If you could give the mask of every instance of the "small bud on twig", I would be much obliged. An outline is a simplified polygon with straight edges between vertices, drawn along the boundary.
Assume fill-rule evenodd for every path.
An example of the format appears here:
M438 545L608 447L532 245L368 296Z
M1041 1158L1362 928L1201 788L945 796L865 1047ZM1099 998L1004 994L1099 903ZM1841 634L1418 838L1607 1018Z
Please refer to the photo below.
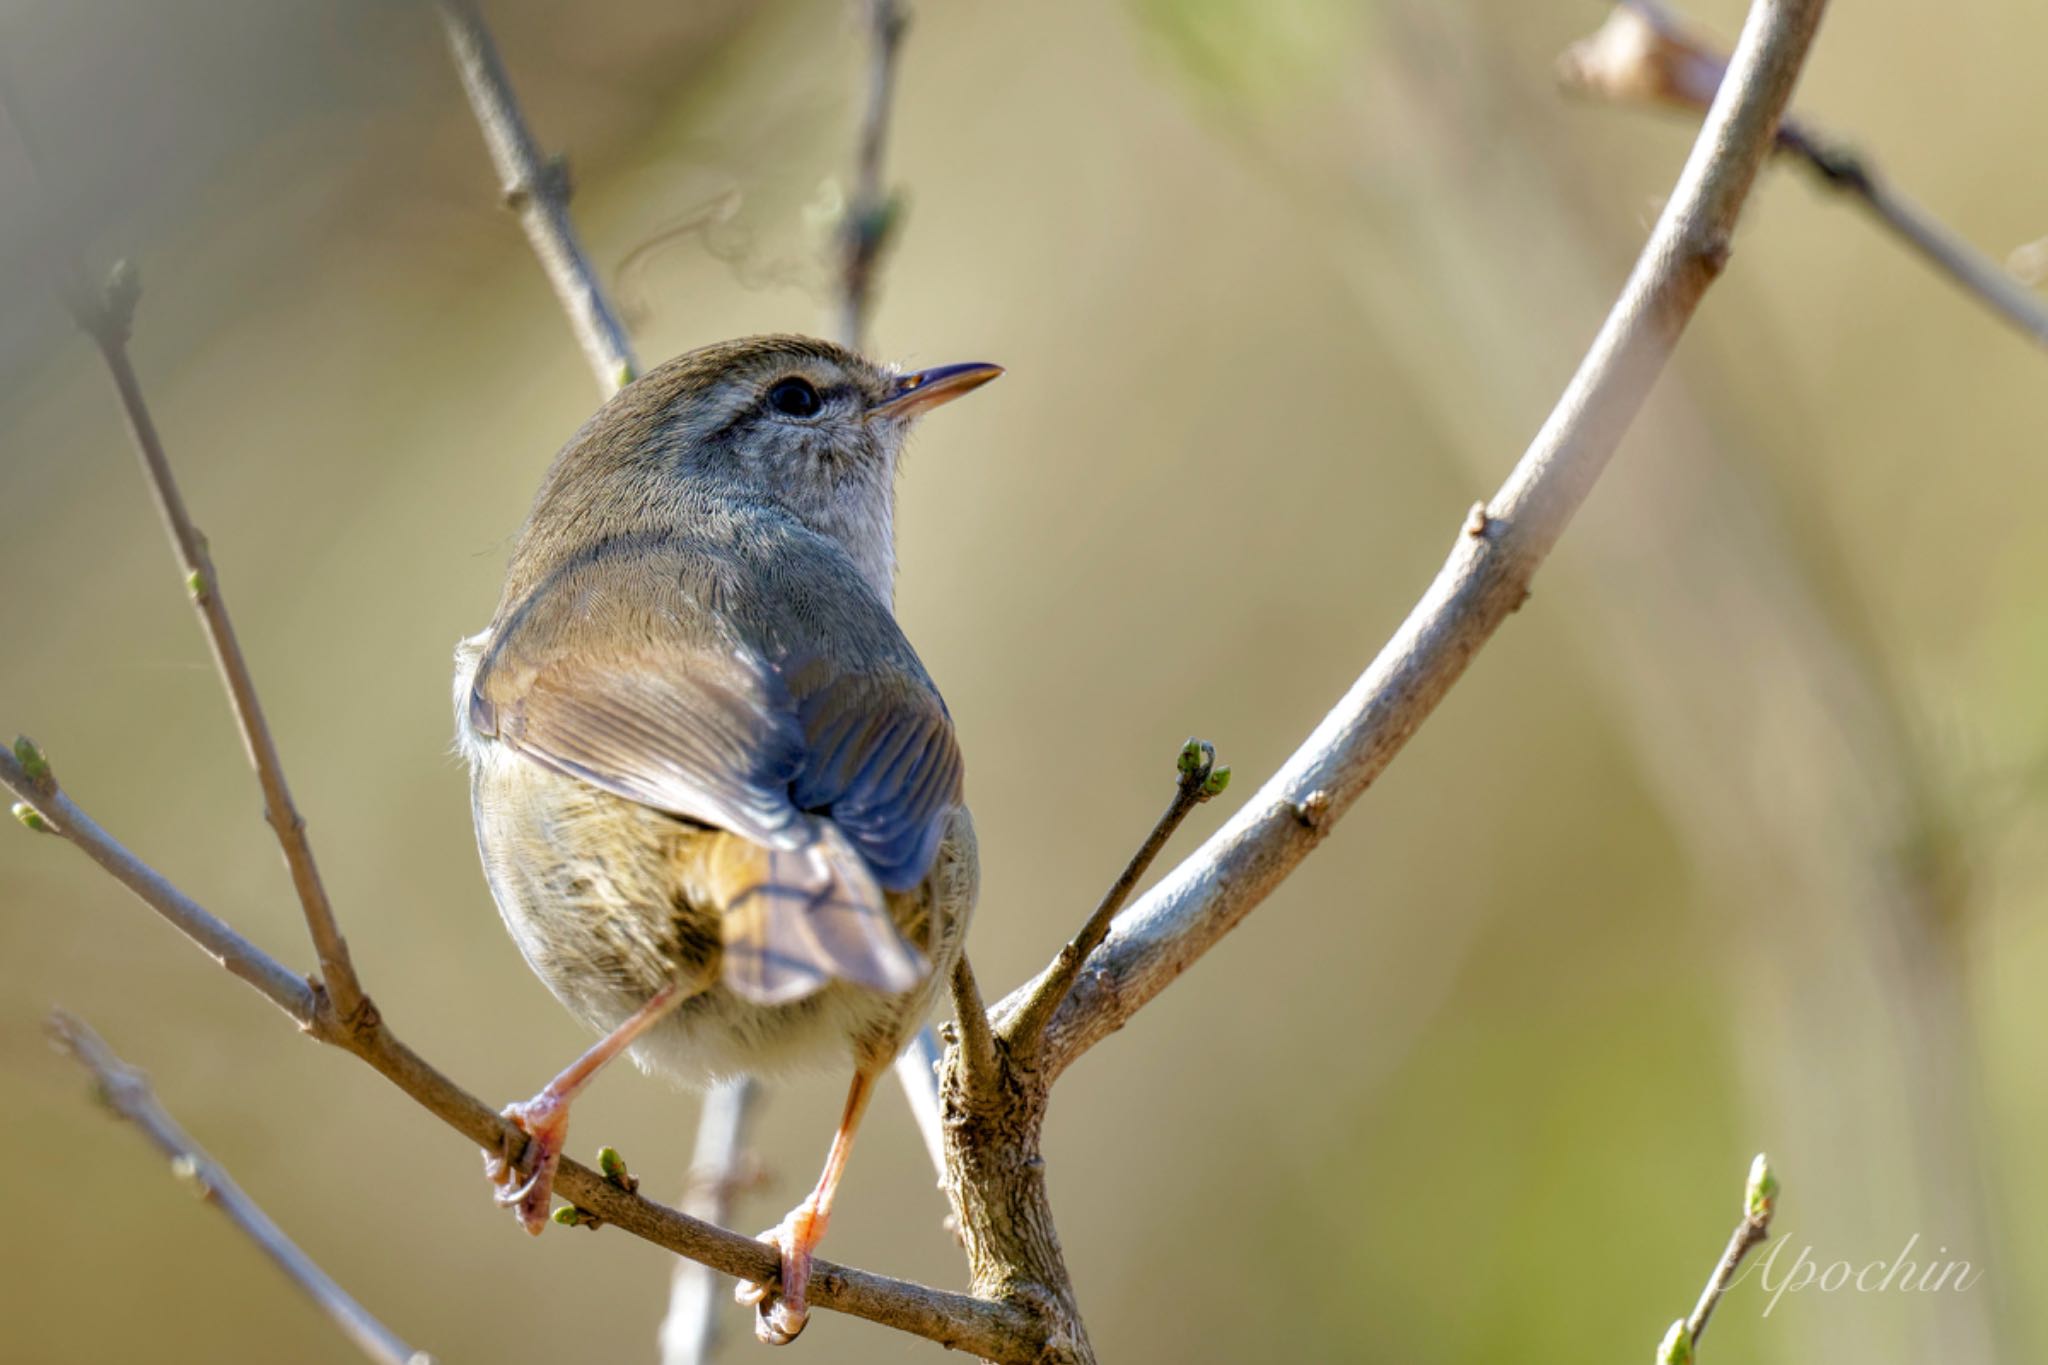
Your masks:
M1751 1222L1767 1226L1774 1212L1775 1200L1779 1190L1779 1183L1770 1168L1765 1154L1758 1153L1753 1162L1745 1193L1745 1214Z
M600 1171L610 1183L630 1193L639 1189L639 1180L630 1173L624 1159L614 1147L606 1146L599 1150L597 1158Z
M56 790L56 783L51 765L34 740L22 734L16 738L12 747L14 756L29 780L41 795L53 795Z

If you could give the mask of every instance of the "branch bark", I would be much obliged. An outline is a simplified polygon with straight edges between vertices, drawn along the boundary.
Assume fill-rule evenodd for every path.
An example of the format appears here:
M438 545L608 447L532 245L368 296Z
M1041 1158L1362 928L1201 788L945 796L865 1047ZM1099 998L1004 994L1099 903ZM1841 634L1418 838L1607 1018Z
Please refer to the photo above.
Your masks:
M1725 264L1732 226L1772 137L1823 8L1823 0L1756 0L1734 59L1670 201L1607 322L1545 427L1490 504L1476 508L1437 579L1378 658L1281 771L1233 821L1131 911L1119 917L1050 1021L1043 1055L1017 1059L994 1037L997 1085L978 1095L962 1087L961 1047L948 1049L944 1090L949 1189L966 1244L976 1298L948 1293L818 1262L811 1300L995 1360L1093 1361L1046 1197L1040 1135L1051 1082L1081 1051L1122 1024L1245 916L1314 846L1420 725L1493 631L1526 597L1531 577L1597 479L1703 293ZM344 1014L326 989L302 981L171 887L98 828L60 791L44 757L30 746L26 755L0 755L0 782L24 801L28 822L74 841L323 1041L352 1051L479 1147L516 1144L502 1119L402 1043L368 1001ZM727 1274L770 1280L780 1259L772 1248L654 1204L578 1163L563 1162L559 1191L580 1209ZM1057 969L1009 997L997 1017L1009 1021Z
M191 1185L206 1202L216 1207L292 1280L367 1357L389 1365L432 1365L432 1356L412 1349L336 1283L233 1181L224 1168L193 1141L154 1097L145 1075L119 1058L88 1024L59 1009L50 1016L47 1026L51 1039L93 1075L100 1097L113 1112L139 1129L170 1161L173 1173Z
M1871 161L1802 121L1786 116L1778 131L1778 145L1815 173L1826 187L1844 194L1964 290L2038 344L2048 346L2048 305L2022 280L1979 251L1895 188ZM1707 106L1727 69L1727 58L1688 21L1658 0L1623 0L1599 31L1569 48L1559 61L1559 76L1568 89L1623 102L1658 104L1697 111Z
M39 751L26 763L18 751L0 753L0 783L23 803L23 822L70 841L315 1038L357 1056L478 1148L515 1151L524 1138L489 1107L404 1044L370 1002L353 1016L341 1017L326 992L298 976L199 906L98 826L63 792ZM999 1361L1035 1360L1044 1331L1026 1310L819 1261L811 1284L811 1302ZM584 1165L564 1158L556 1187L568 1202L657 1245L739 1279L769 1280L779 1271L780 1255L773 1247L650 1201Z
M441 0L438 6L457 70L501 182L504 203L515 212L605 397L609 397L638 375L638 367L623 324L604 293L567 210L572 188L565 159L545 156L530 131L494 41L473 0Z
M1122 917L1049 1027L1044 1065L1052 1076L1131 1018L1259 904L1317 844L1388 764L1463 672L1474 654L1528 595L1531 579L1604 468L1704 293L1728 260L1732 229L1773 137L1824 7L1824 0L1756 0L1731 65L1669 200L1607 320L1543 428L1490 502L1474 508L1436 580L1362 676L1271 780L1208 842ZM1019 1010L1044 979L1044 973L995 1006L999 1021Z
M265 819L276 834L319 961L322 981L337 1010L349 1018L367 1005L314 858L303 819L292 801L281 759L230 616L205 537L191 519L127 350L140 285L136 272L125 262L116 265L102 289L85 287L75 264L62 267L67 284L60 292L78 325L94 342L112 382L146 478L172 544L263 795Z

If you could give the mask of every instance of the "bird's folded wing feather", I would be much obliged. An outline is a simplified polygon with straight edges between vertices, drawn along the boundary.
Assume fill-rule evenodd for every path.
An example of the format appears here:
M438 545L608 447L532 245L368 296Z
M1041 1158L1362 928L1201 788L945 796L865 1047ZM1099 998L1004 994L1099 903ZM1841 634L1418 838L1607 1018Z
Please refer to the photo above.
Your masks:
M790 969L743 992L758 1000L793 991L808 970L903 990L903 953L923 968L890 925L877 889L908 890L929 872L949 814L961 802L962 766L947 709L884 607L839 579L807 579L800 555L770 583L732 581L732 569L679 547L638 543L580 558L548 579L500 620L480 664L471 692L471 726L534 761L630 800L732 833L771 854L755 879L756 893L727 907L728 944L746 937L760 965L788 959ZM786 612L761 599L776 590L796 597ZM755 613L719 609L738 600Z

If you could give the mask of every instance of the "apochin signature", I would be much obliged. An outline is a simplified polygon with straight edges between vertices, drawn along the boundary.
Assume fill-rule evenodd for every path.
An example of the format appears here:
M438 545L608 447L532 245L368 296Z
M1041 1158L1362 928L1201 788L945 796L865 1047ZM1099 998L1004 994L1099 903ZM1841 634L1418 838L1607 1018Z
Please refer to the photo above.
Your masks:
M1966 1260L1948 1259L1948 1247L1938 1246L1932 1259L1917 1261L1910 1259L1921 1237L1915 1232L1892 1260L1875 1260L1859 1265L1843 1259L1823 1264L1814 1259L1812 1245L1800 1247L1781 1277L1777 1275L1779 1257L1791 1245L1782 1239L1774 1243L1768 1253L1746 1265L1729 1284L1732 1288L1754 1273L1770 1298L1762 1313L1768 1318L1784 1295L1814 1288L1826 1294L1850 1289L1860 1293L1966 1291L1981 1279L1984 1271Z

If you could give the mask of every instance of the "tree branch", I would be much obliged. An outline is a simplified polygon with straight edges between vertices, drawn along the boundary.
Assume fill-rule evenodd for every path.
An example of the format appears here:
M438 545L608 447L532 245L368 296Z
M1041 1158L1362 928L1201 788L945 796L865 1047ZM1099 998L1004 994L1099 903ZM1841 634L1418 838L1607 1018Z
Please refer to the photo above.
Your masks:
M2048 305L2022 280L1979 251L1890 185L1867 158L1846 148L1789 115L1780 124L1777 144L1814 172L1825 186L1847 195L1935 267L2038 344L2048 345ZM1727 59L1688 21L1657 0L1623 0L1597 33L1573 45L1559 60L1559 77L1568 89L1621 102L1656 104L1696 111L1706 108L1727 69Z
M685 1212L719 1227L731 1224L735 1196L746 1179L746 1130L749 1113L759 1096L759 1089L749 1080L722 1082L706 1091L681 1207ZM701 1365L711 1359L717 1336L718 1308L732 1301L709 1266L679 1258L672 1273L669 1307L660 1332L662 1365Z
M525 1138L489 1107L422 1058L394 1034L373 1006L344 1019L324 991L309 984L192 901L93 822L58 786L45 758L30 745L27 752L0 753L0 783L19 798L23 824L66 838L238 976L284 1010L311 1036L358 1056L475 1146L516 1151ZM1025 1310L820 1261L811 1284L811 1302L997 1360L1034 1361L1043 1339L1043 1326ZM556 1178L557 1191L573 1204L646 1240L736 1278L766 1282L779 1271L780 1254L772 1247L653 1202L566 1157Z
M572 188L565 159L543 155L526 122L492 36L472 0L439 0L438 6L459 75L501 182L504 201L517 215L540 265L566 314L603 395L608 397L636 377L638 366L624 328L601 287L567 210Z
M955 964L949 983L956 1019L948 1039L960 1049L969 1093L983 1100L997 1093L1000 1061L989 1014L968 957L964 951ZM941 1162L941 1177L948 1178L947 1163Z
M1384 769L1461 675L1473 656L1528 595L1531 578L1601 474L1702 296L1727 262L1731 232L1773 136L1824 7L1824 0L1755 0L1732 62L1679 179L1617 302L1550 417L1491 502L1475 507L1436 579L1371 665L1277 774L1206 844L1121 917L1048 1027L1044 1064L1054 1074L1129 1019L1214 945L1280 884ZM1019 1009L1044 980L1045 972L996 1006L998 1018Z
M1764 1155L1759 1153L1753 1162L1745 1192L1743 1214L1689 1317L1674 1321L1658 1351L1658 1365L1691 1365L1711 1316L1732 1283L1736 1273L1748 1253L1768 1238L1779 1187Z
M263 796L265 818L278 838L316 952L325 989L344 1018L367 1006L349 952L316 865L303 820L292 801L280 757L227 608L206 539L193 522L174 477L126 347L141 286L136 272L124 261L116 265L101 290L84 288L74 269L61 295L81 329L93 339L112 381L147 480L177 556Z
M172 1172L218 1209L290 1278L367 1357L390 1365L432 1365L432 1357L409 1347L328 1276L232 1179L222 1167L192 1140L154 1098L145 1074L121 1060L88 1025L63 1010L54 1011L46 1024L51 1038L94 1076L99 1096L115 1114L136 1126L171 1162Z
M858 139L854 179L838 234L840 261L840 342L853 350L862 349L870 316L877 267L900 219L900 201L884 185L883 165L894 98L898 51L910 18L900 0L860 0L869 31L870 51L868 90Z
M1071 992L1083 966L1109 932L1113 920L1158 855L1194 807L1227 789L1231 768L1214 766L1215 750L1208 742L1190 738L1179 752L1175 796L1074 939L1064 946L1052 965L1035 981L1028 997L1004 1018L999 1032L1012 1055L1027 1061L1036 1055L1048 1022Z

